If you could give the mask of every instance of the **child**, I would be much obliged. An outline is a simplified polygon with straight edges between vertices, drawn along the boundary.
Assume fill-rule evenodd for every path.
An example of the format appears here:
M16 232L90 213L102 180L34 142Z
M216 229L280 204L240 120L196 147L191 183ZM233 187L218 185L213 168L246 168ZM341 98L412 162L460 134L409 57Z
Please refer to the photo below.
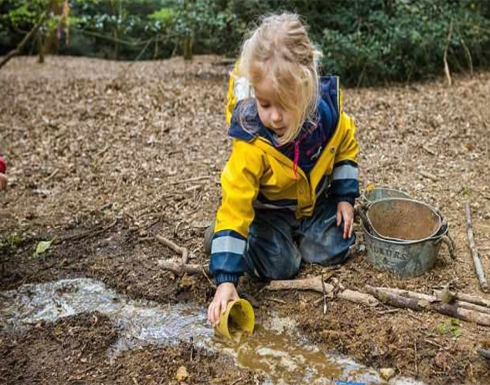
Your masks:
M310 41L305 28L295 13L268 16L243 45L240 59L230 80L230 91L227 117L230 123L229 134L234 140L230 157L221 176L222 202L217 214L211 244L210 269L214 276L218 287L213 300L208 309L208 318L214 326L218 323L220 313L224 312L228 301L239 298L236 288L240 276L245 272L261 280L289 279L297 275L301 261L326 265L340 263L346 260L349 248L355 241L353 230L354 202L358 194L357 142L354 136L355 126L351 118L343 112L338 77L317 78L317 64L320 55Z
M0 191L7 188L7 178L5 174L6 170L6 166L2 158L1 156L0 159Z

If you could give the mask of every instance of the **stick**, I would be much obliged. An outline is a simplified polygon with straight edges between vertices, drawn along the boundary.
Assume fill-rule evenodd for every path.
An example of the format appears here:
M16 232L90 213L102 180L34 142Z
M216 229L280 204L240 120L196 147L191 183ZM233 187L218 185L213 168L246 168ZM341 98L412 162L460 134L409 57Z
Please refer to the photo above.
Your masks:
M204 276L205 276L209 283L211 287L214 287L212 288L216 289L216 286L209 277L205 270L204 271L204 267L203 265L199 265ZM209 267L208 270L209 272Z
M441 301L438 297L416 292L392 288L377 287L380 292L391 293L402 296L428 302L429 303L433 303L437 302L441 303L445 303L445 301ZM453 305L459 308L469 309L477 312L490 314L490 308L462 301L456 301L447 304ZM438 292L442 294L442 291Z
M343 291L338 293L337 296L340 298L351 302L358 303L366 305L370 307L376 307L379 303L379 302L376 298L371 295L364 293L358 292L347 289Z
M43 13L40 17L37 23L31 30L23 39L21 42L14 50L10 51L0 63L0 68L1 68L11 59L15 56L19 55L20 54L22 49L26 43L27 43L34 33L36 33L44 21L46 17L46 13Z
M459 308L454 305L445 304L438 302L430 302L401 296L392 292L383 291L382 288L378 288L367 285L365 290L370 294L371 294L382 302L396 307L407 308L417 311L430 310L462 320L476 323L485 326L490 326L490 315L466 309Z
M420 173L420 175L435 182L438 182L439 180L440 179L436 176L428 172L422 170L418 172Z
M480 297L474 296L468 294L460 293L452 293L451 291L451 295L458 300L490 308L490 300L485 299ZM440 295L441 291L435 291L435 295Z
M187 264L189 257L189 253L187 249L187 248L179 246L170 240L160 235L156 235L156 239L161 243L168 247L174 251L181 254L182 258L182 264Z
M266 288L271 291L286 290L309 290L318 292L323 294L323 285L321 275L316 277L303 279L289 280L280 280L272 281ZM327 284L325 286L325 291L328 293L332 293L334 289L333 285Z
M312 290L323 294L322 278L318 275L317 277L294 280L286 280L272 281L265 289L273 291L278 290ZM351 302L363 304L372 307L378 305L378 300L371 295L346 289L336 295L340 298ZM325 284L325 292L327 295L334 292L334 286L330 284Z
M186 179L182 180L173 181L167 184L170 185L176 185L191 182L199 181L204 180L208 180L212 178L213 177L208 175L206 176L202 176L191 178Z
M473 259L474 264L476 273L480 283L481 288L483 292L488 292L488 288L487 281L485 277L483 268L482 263L478 255L475 245L472 226L471 223L471 215L470 206L467 201L465 205L466 217L466 224L469 242L469 245Z
M265 300L274 302L282 304L286 304L286 301L270 297L268 298L265 299Z
M208 266L204 265L190 264L181 264L168 260L159 260L158 263L161 268L171 271L177 275L182 276L187 273L187 274L194 275L200 274L204 272L208 275L211 275Z

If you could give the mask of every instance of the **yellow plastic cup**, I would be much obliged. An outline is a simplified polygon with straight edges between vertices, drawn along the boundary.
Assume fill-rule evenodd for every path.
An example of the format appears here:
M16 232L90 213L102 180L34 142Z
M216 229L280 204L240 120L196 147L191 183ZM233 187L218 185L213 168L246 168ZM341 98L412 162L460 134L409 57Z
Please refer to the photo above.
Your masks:
M227 305L226 311L220 315L219 324L214 328L218 333L231 340L235 341L239 339L239 335L243 332L253 333L255 322L255 317L253 309L250 303L244 299L239 299L234 301L230 301Z

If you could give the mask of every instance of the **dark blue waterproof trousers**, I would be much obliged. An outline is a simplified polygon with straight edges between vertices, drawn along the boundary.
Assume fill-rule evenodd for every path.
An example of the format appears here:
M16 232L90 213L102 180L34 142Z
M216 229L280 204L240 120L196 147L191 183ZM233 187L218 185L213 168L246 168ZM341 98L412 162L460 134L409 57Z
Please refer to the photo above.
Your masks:
M324 265L330 265L342 263L347 259L349 247L355 243L355 235L347 239L343 239L343 223L337 228L336 221L337 203L323 195L318 198L313 216L298 220L291 210L256 209L255 216L249 231L247 248L244 254L247 268L247 273L262 280L290 279L297 275L302 260L308 263L316 263Z
M355 243L355 235L347 239L343 239L343 223L337 228L336 221L337 203L322 194L318 199L312 216L298 220L290 209L255 209L255 217L249 229L247 247L244 254L247 274L262 280L291 279L298 274L301 262L314 263L325 265L330 265L342 263L347 259L349 247Z

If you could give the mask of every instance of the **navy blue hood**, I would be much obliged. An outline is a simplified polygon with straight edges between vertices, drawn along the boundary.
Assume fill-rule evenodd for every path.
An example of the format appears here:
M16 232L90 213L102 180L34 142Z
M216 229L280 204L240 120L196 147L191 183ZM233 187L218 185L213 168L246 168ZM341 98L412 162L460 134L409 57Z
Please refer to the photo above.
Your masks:
M235 107L233 112L228 134L231 137L249 142L258 136L262 137L275 144L274 134L262 124L259 117L255 101L252 97L238 102ZM331 136L335 130L339 117L339 92L340 94L339 80L337 76L326 76L320 78L320 99L318 103L318 113L323 125L325 131Z

